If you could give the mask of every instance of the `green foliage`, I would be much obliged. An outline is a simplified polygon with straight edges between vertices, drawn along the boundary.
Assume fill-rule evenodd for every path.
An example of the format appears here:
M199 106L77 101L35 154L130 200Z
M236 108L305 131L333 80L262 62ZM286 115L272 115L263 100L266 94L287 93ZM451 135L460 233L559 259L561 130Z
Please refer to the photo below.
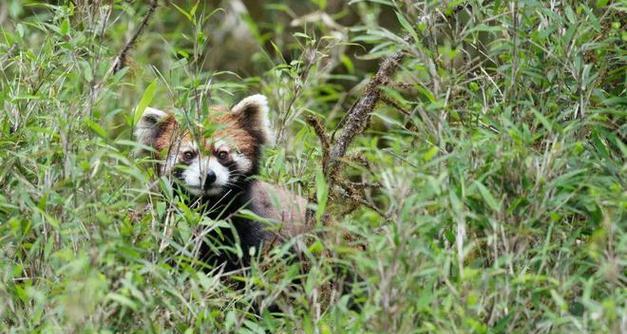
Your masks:
M627 102L625 95L625 4L621 1L391 1L383 0L246 2L250 11L241 12L243 2L191 1L163 2L131 50L124 70L113 72L110 66L149 8L144 2L115 1L109 2L61 1L57 6L44 2L11 0L0 4L0 279L0 329L4 332L178 332L433 333L625 332L627 308L626 164ZM154 176L149 161L133 156L132 125L146 105L175 110L188 122L202 120L208 104L229 104L257 91L269 97L278 145L266 150L261 178L283 185L319 203L318 222L325 212L335 217L334 228L367 246L362 250L317 234L304 246L307 268L289 259L292 240L257 259L247 275L205 271L195 258L198 244L194 235L203 228L214 229L229 223L212 221L182 203L165 180ZM335 191L321 172L322 150L315 132L303 121L308 114L322 117L329 132L341 125L344 114L361 96L365 81L373 75L379 60L401 49L406 54L401 69L383 91L367 132L353 143L342 176L358 190L350 199ZM359 277L346 295L330 297L324 293L335 282L338 263ZM282 312L271 314L268 306L277 305Z

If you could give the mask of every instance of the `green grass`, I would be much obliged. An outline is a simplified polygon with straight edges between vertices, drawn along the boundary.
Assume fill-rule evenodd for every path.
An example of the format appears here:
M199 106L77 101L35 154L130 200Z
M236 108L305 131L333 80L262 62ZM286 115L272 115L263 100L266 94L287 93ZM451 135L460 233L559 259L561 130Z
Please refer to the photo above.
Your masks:
M111 64L148 9L147 3L116 0L87 5L82 1L62 1L57 5L28 1L8 0L0 6L0 332L113 332L366 333L619 333L627 331L627 190L627 122L625 24L627 5L624 1L395 1L299 1L247 2L251 14L239 14L227 2L221 11L217 2L176 2L178 9L163 1L133 47L123 71L110 73ZM288 244L254 263L249 275L223 278L217 273L205 273L193 263L194 233L203 227L218 225L188 208L133 153L133 110L141 104L180 111L191 119L201 118L208 102L229 104L257 91L269 97L278 143L266 150L261 178L284 185L308 198L328 199L325 211L335 218L335 229L351 234L365 249L347 247L319 232L306 253L308 272L286 259ZM400 49L407 55L371 117L368 130L352 142L341 179L363 184L350 199L321 179L322 148L314 131L305 121L308 115L320 116L329 134L335 131L376 70L378 61ZM328 300L327 291L339 262L362 278L350 294ZM282 310L271 315L266 307L274 303ZM232 281L244 281L245 289L232 289ZM360 311L347 308L351 300L361 303Z

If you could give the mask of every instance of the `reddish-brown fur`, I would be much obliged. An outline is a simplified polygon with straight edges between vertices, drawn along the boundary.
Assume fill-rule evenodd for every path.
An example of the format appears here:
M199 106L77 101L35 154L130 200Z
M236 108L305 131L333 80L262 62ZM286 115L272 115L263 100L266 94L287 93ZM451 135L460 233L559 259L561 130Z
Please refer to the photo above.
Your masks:
M255 156L255 140L250 133L241 127L236 116L223 107L212 107L208 118L208 123L218 125L213 134L208 138L194 138L193 131L186 131L180 134L177 132L181 131L174 116L170 114L160 122L160 135L155 138L154 146L159 151L167 151L174 142L178 135L180 138L180 144L197 142L203 152L211 152L215 149L214 145L217 140L225 141L230 147L249 157L259 158ZM202 137L203 128L199 127L194 131Z

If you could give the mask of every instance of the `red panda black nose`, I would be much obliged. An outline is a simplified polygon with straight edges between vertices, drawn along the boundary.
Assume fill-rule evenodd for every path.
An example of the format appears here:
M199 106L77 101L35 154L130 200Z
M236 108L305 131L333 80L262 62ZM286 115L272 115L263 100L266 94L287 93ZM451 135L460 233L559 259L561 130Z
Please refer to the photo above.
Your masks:
M210 169L207 173L204 184L203 188L205 189L203 190L208 190L215 181L216 179L216 174L211 170Z

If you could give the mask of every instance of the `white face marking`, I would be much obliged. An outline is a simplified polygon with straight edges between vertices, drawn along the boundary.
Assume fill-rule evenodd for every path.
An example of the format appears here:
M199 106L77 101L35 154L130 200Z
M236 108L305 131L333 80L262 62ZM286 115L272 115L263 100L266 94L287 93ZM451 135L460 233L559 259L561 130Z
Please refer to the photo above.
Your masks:
M225 167L219 163L215 157L208 157L197 157L192 161L190 165L185 168L182 174L187 190L194 195L200 196L204 194L211 195L217 195L221 193L229 183L230 171ZM215 180L208 189L202 189L206 180L209 171L211 171L215 174L216 178Z
M215 145L213 146L219 148L223 146L227 146L226 143L227 145L226 141L222 140L223 139L219 139L215 141L213 145Z
M197 145L194 143L183 142L185 143L176 142L171 145L168 157L166 158L165 162L161 167L161 174L166 175L170 174L176 165L179 161L179 157L180 153L188 151L197 152Z
M250 172L253 166L253 164L251 160L243 154L238 152L228 145L226 141L219 139L214 143L215 147L220 148L225 147L229 153L232 160L236 164L238 172L246 173Z
M244 155L240 153L234 153L236 152L232 153L232 158L236 165L238 170L245 173L250 172L250 169L251 171L253 165L251 160L249 159Z

